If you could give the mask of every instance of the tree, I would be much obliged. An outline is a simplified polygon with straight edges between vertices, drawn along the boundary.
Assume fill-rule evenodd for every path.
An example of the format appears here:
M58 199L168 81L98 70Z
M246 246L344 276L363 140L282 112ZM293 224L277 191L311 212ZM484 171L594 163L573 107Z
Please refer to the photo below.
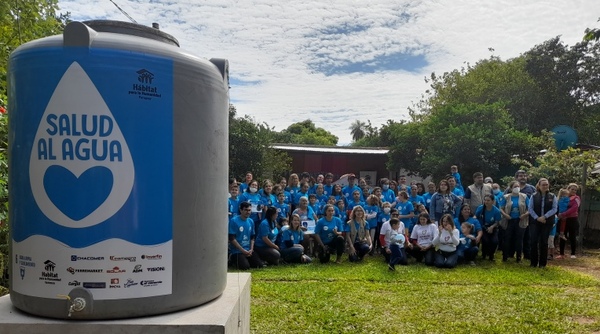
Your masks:
M584 165L587 169L588 176L586 186L600 191L600 180L595 176L590 173L598 161L600 161L600 150L581 151L580 149L570 148L561 151L557 151L552 141L546 146L548 147L544 154L538 156L534 164L522 159L514 159L515 164L520 164L522 169L526 170L532 179L547 178L551 186L551 191L556 192L570 183L574 183L581 184L582 180Z
M4 1L0 2L0 99L5 99L6 95L6 80L8 60L10 53L20 45L31 40L62 33L64 27L69 19L69 13L63 14L58 12L58 0L30 0L26 1Z
M313 122L309 119L300 122L294 123L289 126L289 127L278 133L274 133L274 142L282 143L295 144L318 145L331 146L335 146L339 138L323 128L317 128Z
M357 141L364 137L366 133L366 123L359 120L355 120L351 125L349 129L351 130L351 134L354 141Z
M442 106L470 103L484 104L503 103L515 121L515 127L520 130L527 130L538 136L544 129L549 130L560 124L570 125L583 135L579 137L581 142L600 145L600 134L588 125L597 119L594 106L600 104L600 43L581 42L571 47L565 45L556 37L535 46L521 56L505 61L495 56L479 61L473 66L468 64L459 70L450 71L439 76L434 73L425 80L431 85L420 101L409 109L413 121L421 121L438 108Z
M596 41L600 40L600 29L595 28L591 29L590 28L586 28L584 35L584 41L591 41L595 40ZM600 18L598 21L600 22Z
M246 172L250 171L258 178L267 178L272 179L277 176L285 175L291 169L291 160L287 154L276 150L271 147L273 136L273 132L267 124L258 124L253 119L248 116L240 117L235 116L237 112L235 106L230 105L229 110L229 170L231 175L242 180Z
M530 159L539 151L541 143L538 138L525 131L517 130L514 121L501 103L493 104L466 104L450 105L439 109L422 123L420 150L420 170L423 175L432 175L437 179L446 175L450 166L455 164L459 166L466 180L475 172L482 172L486 175L497 176L500 169L504 166L510 164L512 155L518 155Z

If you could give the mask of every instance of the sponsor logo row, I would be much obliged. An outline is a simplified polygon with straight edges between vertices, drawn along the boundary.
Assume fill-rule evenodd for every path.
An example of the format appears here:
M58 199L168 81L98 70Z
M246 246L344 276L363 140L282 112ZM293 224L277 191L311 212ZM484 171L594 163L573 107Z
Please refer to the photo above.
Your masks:
M105 260L105 257L101 256L83 256L71 255L71 261L96 261ZM108 256L109 260L114 261L122 261L137 262L137 257L135 256ZM163 256L160 254L156 254L150 255L144 254L139 257L143 260L161 260Z
M43 263L44 265L43 270L38 278L46 284L55 284L62 281L62 279L56 271L56 264L51 260L47 260ZM104 273L115 274L119 274L128 272L128 269L121 268L117 266L110 269L94 268L75 268L70 266L65 270L74 276L76 273L89 274L99 274ZM35 264L28 258L22 258L16 257L17 262L21 260L31 262L34 264L30 266L21 265L19 268L19 272L21 279L24 279L26 274L27 268L35 268ZM158 266L156 267L146 267L145 272L161 272L167 269L163 266ZM144 269L141 264L137 264L131 271L133 273L143 273ZM152 281L141 281L146 284L142 286L152 286L160 283L153 284ZM102 283L100 282L90 282L93 283ZM96 285L100 286L103 284L98 284ZM94 284L89 285L93 286Z
M77 287L82 286L89 289L103 289L110 288L108 289L123 288L129 288L134 286L149 287L157 286L163 283L163 281L157 280L145 280L135 281L131 278L126 279L123 283L120 278L111 278L109 282L91 282L82 282L75 280L68 282L68 286Z

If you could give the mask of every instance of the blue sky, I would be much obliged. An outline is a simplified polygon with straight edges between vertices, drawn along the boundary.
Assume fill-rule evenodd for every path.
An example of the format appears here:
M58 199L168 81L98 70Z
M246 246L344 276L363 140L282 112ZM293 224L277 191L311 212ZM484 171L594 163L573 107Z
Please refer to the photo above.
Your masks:
M493 54L503 59L516 57L532 47L558 35L570 46L582 39L585 27L599 27L600 3L596 0L520 0L386 1L297 1L251 0L113 0L140 24L160 23L160 29L178 38L182 49L206 58L227 58L230 63L231 87L230 96L240 115L247 114L280 130L294 123L310 118L313 122L338 136L340 146L351 143L349 127L354 120L370 121L376 127L390 120L408 119L408 107L417 102L428 87L423 79L433 72L441 74L488 57ZM109 0L58 0L61 10L70 12L73 20L105 19L129 21Z

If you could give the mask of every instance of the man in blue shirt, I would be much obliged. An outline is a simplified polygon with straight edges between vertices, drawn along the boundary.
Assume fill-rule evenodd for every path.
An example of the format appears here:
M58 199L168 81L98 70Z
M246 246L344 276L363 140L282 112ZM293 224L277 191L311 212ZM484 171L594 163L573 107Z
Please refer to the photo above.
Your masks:
M255 233L254 226L254 222L250 217L252 211L250 202L242 202L240 205L240 214L232 218L229 222L229 230L230 254L230 264L241 270L246 270L251 267L258 268L266 266L264 262L260 258L254 251Z

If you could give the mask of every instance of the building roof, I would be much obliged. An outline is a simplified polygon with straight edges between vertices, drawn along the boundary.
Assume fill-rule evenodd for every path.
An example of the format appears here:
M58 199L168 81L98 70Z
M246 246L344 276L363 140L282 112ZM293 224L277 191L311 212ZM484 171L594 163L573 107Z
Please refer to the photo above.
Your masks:
M307 152L330 153L353 154L364 154L385 155L389 152L389 148L373 148L365 147L357 148L353 147L337 146L322 146L310 145L288 144L273 144L272 147L276 149L288 151Z

